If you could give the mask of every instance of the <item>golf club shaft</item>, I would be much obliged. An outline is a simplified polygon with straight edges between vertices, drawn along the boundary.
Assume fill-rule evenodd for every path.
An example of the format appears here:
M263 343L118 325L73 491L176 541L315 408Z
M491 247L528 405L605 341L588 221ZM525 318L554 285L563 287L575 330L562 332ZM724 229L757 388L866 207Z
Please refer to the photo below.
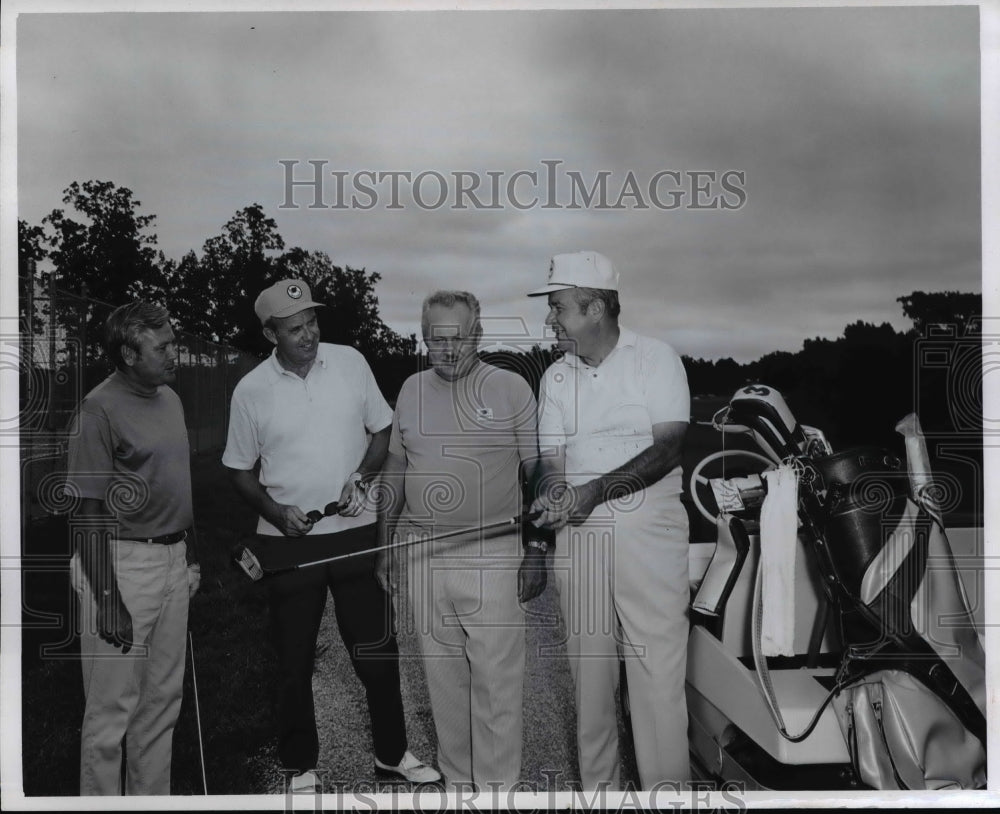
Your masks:
M505 520L470 528L459 529L434 535L424 538L419 538L375 547L299 564L292 568L296 569L308 567L372 553L419 544L434 542L453 537L517 526L525 521L529 521L538 517L541 513L531 513L523 515L518 515Z
M199 699L198 694L192 634L188 630L188 639L191 657L192 676L194 696L199 748L199 752L204 794L208 795L202 732Z

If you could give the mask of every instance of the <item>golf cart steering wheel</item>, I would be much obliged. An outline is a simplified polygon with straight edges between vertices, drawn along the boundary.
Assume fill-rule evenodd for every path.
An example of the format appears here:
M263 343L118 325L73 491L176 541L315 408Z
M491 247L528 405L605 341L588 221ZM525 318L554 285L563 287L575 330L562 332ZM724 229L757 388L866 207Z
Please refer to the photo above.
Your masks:
M709 481L712 479L703 474L704 470L714 462L732 457L740 457L764 464L764 466L760 471L773 468L775 464L770 458L760 453L749 450L735 449L728 449L712 453L706 456L695 466L690 474L688 488L692 501L699 512L707 521L715 525L717 521L717 515L708 510L699 496L698 487L710 489Z

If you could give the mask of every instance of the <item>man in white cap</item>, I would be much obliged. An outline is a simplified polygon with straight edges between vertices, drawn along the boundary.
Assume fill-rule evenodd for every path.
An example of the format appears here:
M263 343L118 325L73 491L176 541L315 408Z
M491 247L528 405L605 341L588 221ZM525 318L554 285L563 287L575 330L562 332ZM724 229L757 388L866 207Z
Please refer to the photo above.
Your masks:
M258 538L274 560L309 561L319 549L344 553L372 548L376 543L376 516L365 502L366 482L379 471L387 452L392 414L363 355L351 347L320 342L316 308L306 282L287 278L261 292L254 309L275 352L240 381L233 394L227 445L222 459L239 494L259 513ZM441 775L408 752L399 680L398 655L392 605L374 577L374 556L370 554L276 576L269 581L269 601L280 672L278 711L278 757L286 770L295 773L290 782L291 791L317 791L318 739L312 693L312 676L316 642L328 589L334 598L338 626L354 668L365 687L372 726L375 772L420 783L438 780ZM259 461L259 479L253 470Z
M564 355L544 373L539 398L539 442L543 474L540 495L531 508L543 512L535 524L558 531L553 566L564 620L578 719L578 750L584 788L617 788L620 772L615 704L619 674L619 649L625 661L638 772L642 788L689 780L686 701L684 689L688 627L688 524L681 494L681 449L689 419L690 401L685 371L678 353L661 341L639 335L619 325L619 277L608 258L594 251L554 255L547 285L528 296L548 296L549 313L546 321Z

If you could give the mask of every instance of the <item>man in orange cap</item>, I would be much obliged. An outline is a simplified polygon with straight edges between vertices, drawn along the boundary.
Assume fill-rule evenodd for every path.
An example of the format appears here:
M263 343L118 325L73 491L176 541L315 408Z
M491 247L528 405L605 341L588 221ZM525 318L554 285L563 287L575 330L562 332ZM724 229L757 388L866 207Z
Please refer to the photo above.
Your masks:
M222 459L238 492L259 514L257 533L268 546L286 551L308 535L313 545L327 542L341 554L376 546L376 516L365 500L366 482L379 471L387 452L392 414L363 355L349 346L321 343L315 308L306 282L287 278L261 292L254 309L275 352L241 380L233 393L227 445ZM269 600L280 667L278 756L286 770L295 772L290 784L291 791L317 791L318 739L312 693L312 676L316 642L328 590L333 595L339 631L366 691L373 735L376 772L422 784L440 779L439 773L416 758L407 748L392 605L374 577L374 555L369 554L322 566L288 572L274 577L269 584ZM313 521L306 512L330 503L335 496L340 511ZM259 461L259 477L253 472Z

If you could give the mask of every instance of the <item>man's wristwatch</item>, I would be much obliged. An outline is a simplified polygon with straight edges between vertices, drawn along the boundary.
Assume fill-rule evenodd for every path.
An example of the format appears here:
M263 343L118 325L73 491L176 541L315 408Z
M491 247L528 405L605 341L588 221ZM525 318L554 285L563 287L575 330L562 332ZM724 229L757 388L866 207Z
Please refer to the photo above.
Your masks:
M361 473L356 471L349 476L348 481L353 486L359 489L363 492L367 492L368 484L364 477Z
M529 539L527 542L527 546L529 547L538 549L544 555L548 550L549 546L547 542L543 540L533 539Z

